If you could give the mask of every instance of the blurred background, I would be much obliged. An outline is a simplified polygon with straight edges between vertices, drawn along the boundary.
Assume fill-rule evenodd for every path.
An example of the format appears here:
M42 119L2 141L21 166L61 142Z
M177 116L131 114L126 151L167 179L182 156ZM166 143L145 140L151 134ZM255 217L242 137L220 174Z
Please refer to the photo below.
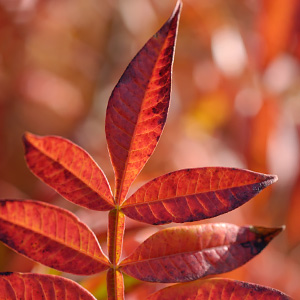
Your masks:
M280 180L238 210L204 222L228 222L240 225L277 226L285 224L287 229L259 255L243 267L221 276L262 284L279 289L295 298L300 296L300 153L299 149L300 127L300 2L296 0L184 0L173 72L173 84L170 110L166 127L157 149L136 181L131 191L152 178L177 169L210 166L223 166L245 168L259 172L277 174ZM113 187L113 173L107 150L104 128L106 106L111 92L128 63L143 45L159 28L170 15L175 5L176 0L0 0L0 197L36 199L53 203L71 210L93 229L105 250L106 213L93 212L79 208L65 201L28 171L23 157L22 136L25 131L43 135L59 135L70 139L86 149L100 165ZM0 271L29 271L60 274L26 259L0 244ZM123 255L127 255L141 242L161 227L148 226L128 220ZM146 284L126 277L127 300L142 299L149 293L166 285ZM100 299L105 299L105 273L92 277L81 277L62 274L79 282Z

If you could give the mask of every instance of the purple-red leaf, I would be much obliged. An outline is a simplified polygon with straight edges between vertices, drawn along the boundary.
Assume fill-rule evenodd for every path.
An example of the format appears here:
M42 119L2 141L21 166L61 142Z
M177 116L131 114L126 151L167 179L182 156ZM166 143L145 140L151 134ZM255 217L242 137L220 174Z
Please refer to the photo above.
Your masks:
M216 216L232 210L240 206L249 200L257 194L263 189L277 180L276 176L263 174L245 170L231 168L215 167L209 167L205 168L187 169L173 172L156 178L144 185L123 203L122 208L123 213L132 219L151 224L161 224L173 222L180 223L200 220Z
M106 134L109 151L116 178L116 196L118 203L123 201L128 191L128 189L153 152L163 129L166 119L169 105L171 84L171 72L173 60L174 49L177 32L177 26L182 2L178 2L173 14L167 22L162 27L145 45L133 59L127 68L113 91L108 103L106 118Z
M290 300L291 298L279 291L271 288L250 283L227 279L217 279L199 280L187 283L174 285L163 289L147 297L147 300L205 300L239 300L243 299L251 300L255 300L259 299L264 300Z
M32 259L50 267L66 272L85 275L94 274L106 270L109 266L108 260L103 254L99 244L91 230L74 215L68 211L51 205L36 201L26 200L0 200L0 240L16 251Z
M192 281L208 275L218 274L230 271L242 265L251 259L263 250L266 246L278 233L282 231L282 228L242 227L230 224L221 223L219 224L211 224L188 226L183 226L165 229L154 234L141 244L131 255L121 262L121 270L125 273L140 280L154 282L163 282L170 283Z
M42 137L27 133L24 136L24 143L26 152L25 157L29 168L35 175L54 189L69 201L84 207L95 210L109 210L114 207L112 194L106 178L102 171L96 163L87 152L70 141L57 136L48 136Z
M68 279L57 276L50 275L34 274L10 273L0 273L0 299L3 300L95 300L97 299L77 283Z

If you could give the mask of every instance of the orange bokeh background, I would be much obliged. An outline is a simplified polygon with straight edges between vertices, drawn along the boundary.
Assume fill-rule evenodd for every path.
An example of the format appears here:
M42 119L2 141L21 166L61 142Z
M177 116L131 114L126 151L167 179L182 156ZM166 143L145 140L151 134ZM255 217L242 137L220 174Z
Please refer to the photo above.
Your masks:
M177 169L208 166L223 166L245 168L259 172L277 174L280 181L239 209L205 222L230 222L238 225L251 224L262 226L286 225L286 230L258 256L241 268L221 276L262 284L279 289L295 298L300 296L300 152L300 2L296 0L228 0L184 0L173 72L173 84L170 109L167 124L157 149L136 181L131 192L151 178ZM113 186L113 172L108 156L104 130L106 104L113 87L134 55L169 16L175 4L175 0L9 0L0 0L0 197L37 199L60 205L73 211L95 231L101 244L105 249L106 214L91 212L71 205L38 180L28 171L23 157L22 136L25 130L42 135L60 135L70 139L86 149L100 165ZM0 271L53 272L16 254L0 244ZM124 255L128 255L137 245L160 227L148 226L128 220L124 249ZM129 281L126 299L143 299L147 293L157 289L158 285ZM84 279L63 274L80 282L101 299L105 281L103 276Z

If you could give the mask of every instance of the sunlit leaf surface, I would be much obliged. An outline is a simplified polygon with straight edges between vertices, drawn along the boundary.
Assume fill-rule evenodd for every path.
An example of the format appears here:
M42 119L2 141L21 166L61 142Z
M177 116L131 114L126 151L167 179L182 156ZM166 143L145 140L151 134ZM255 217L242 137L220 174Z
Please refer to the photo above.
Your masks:
M167 116L170 98L171 80L171 73L178 20L180 12L181 4L179 1L171 17L155 35L151 38L133 59L127 68L113 91L108 104L106 116L106 134L109 151L116 178L116 195L118 202L122 202L126 195L129 187L153 152L163 129Z
M239 300L243 299L252 300L262 299L267 300L289 300L291 298L279 291L271 288L249 283L239 281L219 278L219 279L198 280L189 283L179 284L163 289L147 297L147 300L202 300Z
M188 169L177 171L158 177L147 183L143 186L124 202L122 209L125 215L133 219L151 224L161 224L173 222L181 223L204 219L216 216L225 213L234 209L245 203L257 194L263 189L277 180L276 176L263 174L245 170L231 168L213 167Z
M127 258L121 263L122 271L131 276L144 281L159 282L183 282L195 280L204 276L223 273L234 269L244 264L262 251L267 245L283 228L240 227L231 224L221 223L219 224L211 224L188 226L183 226L165 229L154 234L145 241Z
M97 300L89 292L73 281L57 276L37 274L8 273L0 273L0 300L7 300Z
M113 208L113 198L106 178L102 171L88 153L78 146L68 140L59 137L53 136L40 137L29 133L24 134L24 142L26 154L25 155L28 166L33 173L43 181L49 185L68 200L76 204L95 210L108 210Z
M103 271L108 268L109 262L102 252L99 244L91 230L74 215L68 211L51 205L36 201L26 200L0 200L0 240L16 251L32 259L55 269L71 273L85 275L94 274Z

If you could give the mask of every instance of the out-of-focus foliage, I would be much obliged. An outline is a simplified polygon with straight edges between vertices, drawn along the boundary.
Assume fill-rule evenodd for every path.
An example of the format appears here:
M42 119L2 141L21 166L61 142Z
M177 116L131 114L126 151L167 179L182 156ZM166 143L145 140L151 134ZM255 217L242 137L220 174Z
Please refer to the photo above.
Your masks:
M228 273L226 277L274 287L296 298L300 293L299 283L300 277L300 167L299 145L300 131L300 23L300 3L296 0L228 0L184 0L175 59L171 110L164 134L154 154L135 183L135 188L154 177L177 169L217 165L246 168L259 172L278 174L279 180L276 185L239 209L212 220L235 223L239 225L252 224L267 226L287 225L285 232L261 255L238 270ZM106 105L113 87L132 57L148 38L164 21L174 6L175 0L88 0L0 0L0 197L41 199L76 210L34 178L28 171L24 162L21 136L26 130L43 135L56 134L70 138L84 147L102 167L112 185L113 172L108 157L103 129ZM0 245L0 271L29 271L33 268L42 272L52 272L44 267L35 265ZM123 256L129 255L136 245L158 229L128 220ZM101 219L101 213L81 209L74 212L97 232L98 237L105 250L106 217ZM154 285L127 280L127 299L141 299L153 291ZM105 299L101 293L103 280L84 279L84 286Z

